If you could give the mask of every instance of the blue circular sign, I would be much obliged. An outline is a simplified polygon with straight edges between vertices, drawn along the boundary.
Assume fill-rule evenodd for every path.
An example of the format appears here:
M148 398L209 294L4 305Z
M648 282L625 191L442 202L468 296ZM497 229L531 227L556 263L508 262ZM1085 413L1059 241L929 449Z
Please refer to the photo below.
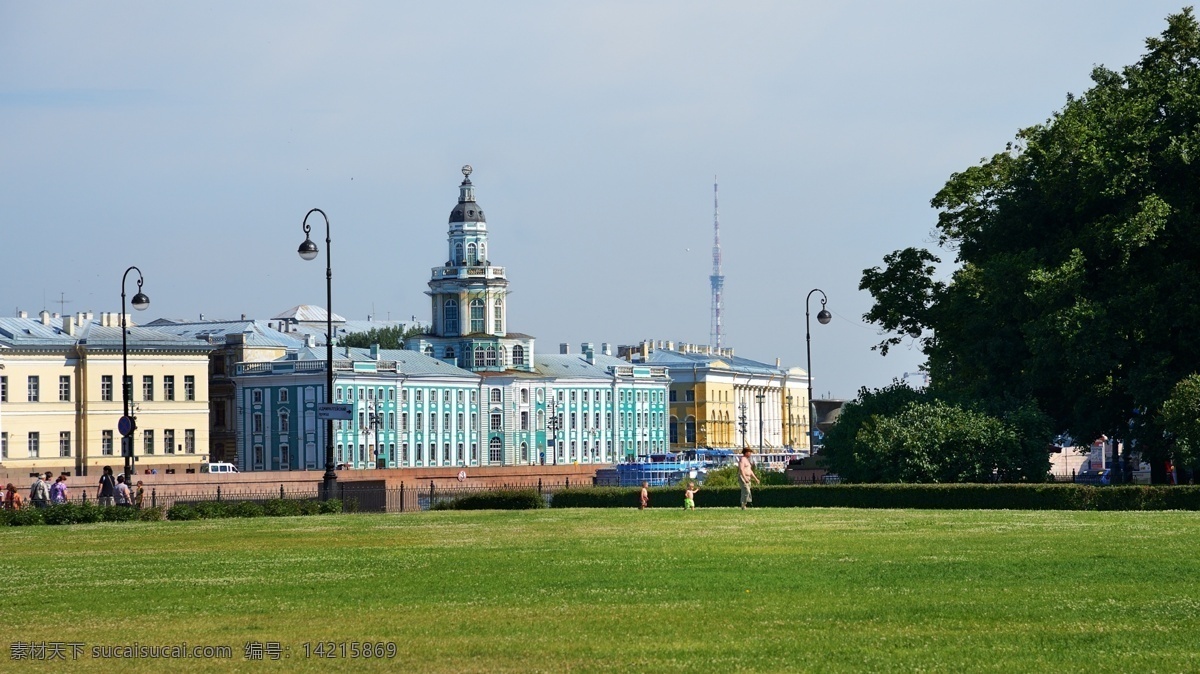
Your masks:
M134 430L135 426L133 418L129 416L122 416L119 421L117 427L122 436L129 436Z

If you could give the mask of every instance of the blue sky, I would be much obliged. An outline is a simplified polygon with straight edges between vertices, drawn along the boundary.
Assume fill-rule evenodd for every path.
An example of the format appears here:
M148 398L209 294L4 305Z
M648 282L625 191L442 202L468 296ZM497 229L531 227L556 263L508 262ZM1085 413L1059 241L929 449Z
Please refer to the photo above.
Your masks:
M928 244L936 216L928 201L952 174L1003 148L1019 128L1044 121L1072 93L1083 92L1093 67L1132 64L1180 5L1169 2L598 2L592 3L0 2L0 267L0 314L43 309L118 311L121 273L132 263L143 269L152 306L141 318L269 316L298 303L324 304L324 265L299 260L300 220L312 206L326 210L333 225L334 311L350 318L428 316L427 277L445 258L446 224L464 164L473 164L479 202L488 213L493 262L506 266L511 284L510 329L535 335L540 350L556 351L559 342L631 343L644 338L708 342L713 176L719 174L726 288L726 343L746 357L804 367L804 295L815 286L828 292L834 322L813 328L813 367L818 393L844 397L917 369L922 357L907 344L883 358L869 348L880 336L860 320L872 300L857 288L862 271L896 248Z

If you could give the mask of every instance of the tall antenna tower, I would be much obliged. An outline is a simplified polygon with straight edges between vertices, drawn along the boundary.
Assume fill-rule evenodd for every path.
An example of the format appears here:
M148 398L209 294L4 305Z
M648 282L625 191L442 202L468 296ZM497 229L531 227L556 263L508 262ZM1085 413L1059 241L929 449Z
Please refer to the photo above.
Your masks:
M713 265L713 271L710 277L711 295L710 345L718 349L722 348L723 335L722 314L724 277L722 273L722 258L719 229L718 190L717 176L714 175L714 242L712 251Z

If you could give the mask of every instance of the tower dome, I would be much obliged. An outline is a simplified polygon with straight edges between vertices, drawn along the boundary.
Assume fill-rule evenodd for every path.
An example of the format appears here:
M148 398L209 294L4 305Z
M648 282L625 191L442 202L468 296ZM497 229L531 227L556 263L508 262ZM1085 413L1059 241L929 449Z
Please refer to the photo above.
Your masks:
M460 195L458 204L453 208L448 221L450 223L486 222L484 213L475 200L473 185L469 178L473 168L469 165L464 165L462 169L464 179L460 186Z

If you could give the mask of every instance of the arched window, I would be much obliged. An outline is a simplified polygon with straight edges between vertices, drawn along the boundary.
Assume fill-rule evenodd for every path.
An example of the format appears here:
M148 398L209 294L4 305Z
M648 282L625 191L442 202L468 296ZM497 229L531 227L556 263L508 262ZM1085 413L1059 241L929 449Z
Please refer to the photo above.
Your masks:
M434 351L432 346L430 345L426 345L423 352L426 355L431 357L434 355Z
M520 461L523 463L529 463L529 452L527 443L522 442L520 448Z
M494 323L493 332L500 333L503 331L503 304L502 300L497 299L494 305Z
M489 442L489 463L498 464L502 462L502 441L498 438L492 438Z
M479 260L483 263L487 263L486 244L480 242L479 247Z
M486 367L495 367L497 363L496 358L496 349L492 346L488 346L486 350Z
M490 403L502 403L502 388L492 388L490 391Z
M447 347L445 351L445 360L449 361L455 358L455 351L453 347Z
M470 309L471 333L483 333L485 330L485 308L483 299L476 298L470 301Z
M484 368L485 358L484 350L481 346L475 348L474 355L474 368Z
M524 348L520 345L514 345L513 350L512 361L514 366L521 366L525 365L525 357Z
M449 299L445 302L443 314L443 325L445 334L457 334L459 330L459 314L457 301L453 299Z
M677 417L671 415L670 419L669 430L669 442L672 444L679 444L678 423Z
M287 411L282 411L279 416L279 430L280 434L288 434L290 431L290 418ZM168 447L169 450L174 448Z
M467 245L467 264L472 266L476 264L477 259L476 250L476 246L473 242Z
M498 348L498 366L503 369L507 367L506 352L505 347L501 345Z
M464 254L463 246L461 242L455 244L455 257L454 255L455 264L461 266L464 260Z

